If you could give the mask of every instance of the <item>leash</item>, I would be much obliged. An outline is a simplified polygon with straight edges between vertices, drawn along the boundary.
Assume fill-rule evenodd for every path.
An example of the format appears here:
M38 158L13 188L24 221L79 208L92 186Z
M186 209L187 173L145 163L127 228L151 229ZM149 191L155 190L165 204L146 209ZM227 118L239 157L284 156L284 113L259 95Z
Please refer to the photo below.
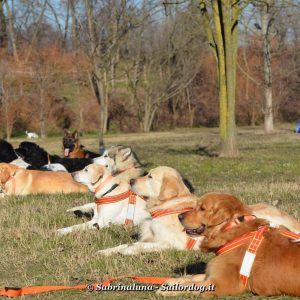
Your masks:
M128 204L126 218L124 222L125 225L131 225L133 224L135 208L136 204L136 197L137 195L130 190L127 190L129 191L114 196L110 196L102 197L98 199L96 199L95 203L97 206L102 205L104 205L119 202L128 199Z
M184 213L185 212L193 210L193 208L191 207L185 207L187 208L177 209L170 209L158 210L151 213L151 215L153 219L163 217L168 215ZM188 250L192 250L194 247L197 241L197 239L189 237L186 244L186 249Z
M112 282L124 279L131 279L138 282L147 284L158 285L164 284L168 280L172 278L166 277L142 276L122 276L120 277L112 278L103 282L99 284L96 283L91 285L84 284L73 286L35 286L25 287L19 288L7 287L0 289L0 296L13 297L18 297L26 295L31 295L38 294L46 292L54 291L69 290L96 290L97 286L101 285L102 286L109 286Z
M254 261L255 261L257 251L259 248L264 238L264 233L269 230L269 226L261 226L255 231L248 233L237 238L232 241L227 243L219 248L216 253L216 255L224 254L243 245L248 241L251 240L245 253L240 270L240 279L244 287L246 287L248 280L250 276ZM279 230L280 234L292 240L290 241L296 243L300 242L300 234L296 234L287 230Z

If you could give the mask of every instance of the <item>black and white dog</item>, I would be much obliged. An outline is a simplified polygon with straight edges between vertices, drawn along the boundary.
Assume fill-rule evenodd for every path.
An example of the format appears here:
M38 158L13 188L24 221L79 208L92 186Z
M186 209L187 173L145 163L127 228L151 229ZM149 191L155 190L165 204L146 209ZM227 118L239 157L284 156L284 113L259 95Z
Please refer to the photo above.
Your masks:
M31 142L23 141L25 142L20 143L19 147L15 150L18 155L27 163L34 167L39 168L43 167L49 170L57 171L61 171L66 170L69 172L73 172L81 170L86 166L92 163L92 159L82 158L73 158L75 159L67 158L61 158L60 156L48 154L45 150L35 143Z

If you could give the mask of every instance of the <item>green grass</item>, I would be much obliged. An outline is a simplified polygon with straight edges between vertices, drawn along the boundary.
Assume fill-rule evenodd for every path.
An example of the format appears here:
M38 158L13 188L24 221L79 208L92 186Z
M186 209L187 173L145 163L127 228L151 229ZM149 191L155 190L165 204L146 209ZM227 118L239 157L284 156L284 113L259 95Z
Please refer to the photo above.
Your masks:
M85 221L64 213L66 209L76 205L93 201L93 195L76 195L42 195L22 197L12 197L0 200L0 286L57 285L75 285L79 283L99 282L112 277L126 275L144 275L177 277L195 270L204 262L208 262L212 255L203 255L199 252L166 251L161 253L150 253L131 257L116 255L110 258L105 258L95 254L97 250L133 241L132 236L137 233L137 228L126 228L115 226L105 230L79 233L61 237L55 235L55 229ZM264 202L274 204L300 219L299 197L300 193L299 181L300 171L300 136L288 129L282 128L272 135L265 136L261 129L244 128L239 130L239 146L241 155L239 159L226 159L213 156L218 147L218 129L177 130L173 132L160 132L145 134L108 135L106 139L107 145L116 144L127 144L134 148L143 163L148 163L147 169L162 165L173 166L192 182L196 189L196 194L200 195L208 191L222 191L235 194L247 203ZM159 299L154 292L118 292L89 293L80 291L51 292L26 298L34 299L100 299ZM61 140L56 137L37 141L51 153L61 153ZM88 149L97 150L97 140L92 134L87 137L82 137L82 142ZM264 299L246 293L238 299ZM200 147L204 147L209 155L201 155ZM274 297L268 299L293 299L290 297ZM180 299L196 299L196 297L180 296ZM13 144L17 145L21 140L13 140ZM122 281L123 284L131 281Z

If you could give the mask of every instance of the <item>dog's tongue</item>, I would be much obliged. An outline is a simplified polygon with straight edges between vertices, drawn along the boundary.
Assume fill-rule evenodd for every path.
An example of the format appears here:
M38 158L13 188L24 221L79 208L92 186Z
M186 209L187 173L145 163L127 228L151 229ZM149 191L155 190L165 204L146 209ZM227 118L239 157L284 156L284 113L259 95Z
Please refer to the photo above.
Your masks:
M69 156L69 151L70 149L69 148L65 148L64 151L64 155L65 157Z

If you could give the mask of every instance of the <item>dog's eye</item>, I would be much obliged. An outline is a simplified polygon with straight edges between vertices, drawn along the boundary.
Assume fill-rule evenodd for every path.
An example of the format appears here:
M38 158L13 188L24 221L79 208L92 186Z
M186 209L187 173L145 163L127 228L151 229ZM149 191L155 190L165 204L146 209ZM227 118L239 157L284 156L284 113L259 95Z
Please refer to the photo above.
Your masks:
M153 178L151 174L150 175L149 173L148 178L152 179Z
M85 169L83 170L86 172L89 170Z
M104 154L104 158L107 158L108 157L107 153L105 156Z
M205 207L204 206L200 206L200 211L205 211Z

